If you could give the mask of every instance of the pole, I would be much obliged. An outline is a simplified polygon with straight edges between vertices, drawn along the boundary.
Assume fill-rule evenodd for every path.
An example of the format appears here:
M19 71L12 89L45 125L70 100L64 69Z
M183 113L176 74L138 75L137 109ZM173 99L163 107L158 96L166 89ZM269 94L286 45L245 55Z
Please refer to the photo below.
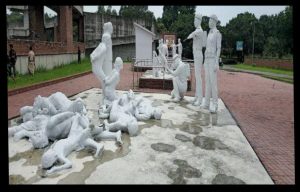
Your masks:
M253 40L252 53L252 65L254 65L254 40L255 28L255 24L253 21L252 25L253 23L253 29L254 27L253 32Z

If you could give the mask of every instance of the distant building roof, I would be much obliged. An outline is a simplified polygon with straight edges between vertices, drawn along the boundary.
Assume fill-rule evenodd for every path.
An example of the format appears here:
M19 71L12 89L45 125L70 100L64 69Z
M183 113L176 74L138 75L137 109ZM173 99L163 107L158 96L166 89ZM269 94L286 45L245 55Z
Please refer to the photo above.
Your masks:
M140 25L135 22L134 23L133 22L134 26L139 28L149 33L154 37L157 36L155 34L144 27Z

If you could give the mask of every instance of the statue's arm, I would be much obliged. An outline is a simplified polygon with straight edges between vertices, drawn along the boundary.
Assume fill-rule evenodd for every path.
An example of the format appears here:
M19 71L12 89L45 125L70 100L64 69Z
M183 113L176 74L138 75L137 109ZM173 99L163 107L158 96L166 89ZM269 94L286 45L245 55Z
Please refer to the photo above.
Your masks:
M59 159L62 163L63 161L63 165L59 166L55 166L51 168L51 169L47 171L47 174L49 174L59 171L73 167L72 166L72 162L68 159L65 157L59 157Z
M51 117L50 118L47 124L47 128L51 128L63 122L64 121L68 120L70 118L75 115L73 112L63 112L61 113L60 113Z
M105 84L108 85L112 84L111 83L116 81L119 75L118 73L112 73L112 75L108 76L107 77L105 80Z
M220 32L218 32L217 35L217 47L216 62L217 68L219 68L219 59L221 52L221 46L222 36Z

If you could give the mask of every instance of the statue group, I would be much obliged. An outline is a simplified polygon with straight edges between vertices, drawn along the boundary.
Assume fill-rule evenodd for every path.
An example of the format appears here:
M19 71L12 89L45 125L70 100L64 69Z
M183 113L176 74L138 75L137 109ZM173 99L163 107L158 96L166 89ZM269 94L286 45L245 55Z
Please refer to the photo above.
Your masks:
M202 19L202 15L196 13L194 21L194 25L196 29L185 39L193 39L193 47L194 65L196 85L195 96L193 101L193 105L199 106L204 109L209 109L213 113L217 113L218 103L217 74L217 70L219 69L219 60L221 49L221 41L222 37L221 34L216 27L217 25L218 19L216 15L211 15L209 21L209 26L210 30L207 36L207 32L202 30L201 25ZM175 97L174 101L178 101L182 99L187 89L187 79L185 79L185 83L183 83L184 76L187 77L186 70L177 63L182 63L181 59L182 47L180 52L178 48L179 57L176 55L173 57L174 61L174 66L176 69L174 73L169 70L173 76L173 86L174 88L171 94L172 98ZM202 81L201 75L202 73L202 67L204 64L205 76L205 97L203 100ZM202 51L205 46L205 57L203 60L203 55ZM178 38L178 47L182 46ZM212 97L212 103L210 101Z
M120 95L117 94L116 88L120 80L120 72L123 67L123 62L120 57L116 57L113 69L112 56L112 43L111 36L113 32L112 22L104 23L103 30L102 41L90 55L92 66L92 71L99 81L102 89L102 97L99 101L100 106L98 112L100 119L104 119L103 124L96 126L90 123L85 106L84 101L80 98L73 101L69 100L63 93L57 92L47 97L37 96L34 101L33 106L25 106L20 109L20 112L23 122L19 125L8 128L8 136L13 138L17 141L23 138L28 137L34 148L44 148L53 142L50 147L43 155L41 160L42 168L47 169L46 174L51 174L72 167L72 163L67 157L73 151L77 151L86 147L91 147L95 149L95 156L99 156L104 149L104 145L96 141L107 139L115 140L117 144L122 145L122 132L126 132L131 136L136 136L138 133L138 121L143 121L151 119L161 119L163 111L160 108L152 106L152 102L148 99L141 96L136 96L132 90L130 90ZM210 31L208 35L202 30L201 25L202 15L196 15L194 23L196 30L189 35L186 39L193 39L193 50L195 65L196 89L194 105L200 105L204 108L208 109L211 107L211 112L216 112L217 108L218 95L217 86L217 77L218 63L221 47L221 35L216 26L218 20L215 14L211 16L209 22ZM164 66L168 73L172 75L173 87L171 94L172 100L175 102L182 100L187 90L187 80L190 74L190 70L189 65L181 61L182 45L180 39L178 39L178 44L173 43L173 63L170 68L167 64L168 50L166 45L160 39L158 48L159 56L154 50L153 55L154 61L157 66ZM202 91L201 73L203 62L202 47L206 47L204 64L205 74L205 99L202 103L203 96ZM210 104L210 97L212 97L212 107ZM179 47L177 55L175 47ZM57 166L57 162L63 163ZM155 74L159 72L155 70Z

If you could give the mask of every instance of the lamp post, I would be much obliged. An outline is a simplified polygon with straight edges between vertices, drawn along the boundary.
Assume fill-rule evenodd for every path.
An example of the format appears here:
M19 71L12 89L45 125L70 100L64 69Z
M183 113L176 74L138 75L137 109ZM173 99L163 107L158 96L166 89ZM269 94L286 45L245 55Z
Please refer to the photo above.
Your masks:
M253 39L252 52L252 65L254 65L254 39L255 29L255 25L254 21L250 23L253 25Z

